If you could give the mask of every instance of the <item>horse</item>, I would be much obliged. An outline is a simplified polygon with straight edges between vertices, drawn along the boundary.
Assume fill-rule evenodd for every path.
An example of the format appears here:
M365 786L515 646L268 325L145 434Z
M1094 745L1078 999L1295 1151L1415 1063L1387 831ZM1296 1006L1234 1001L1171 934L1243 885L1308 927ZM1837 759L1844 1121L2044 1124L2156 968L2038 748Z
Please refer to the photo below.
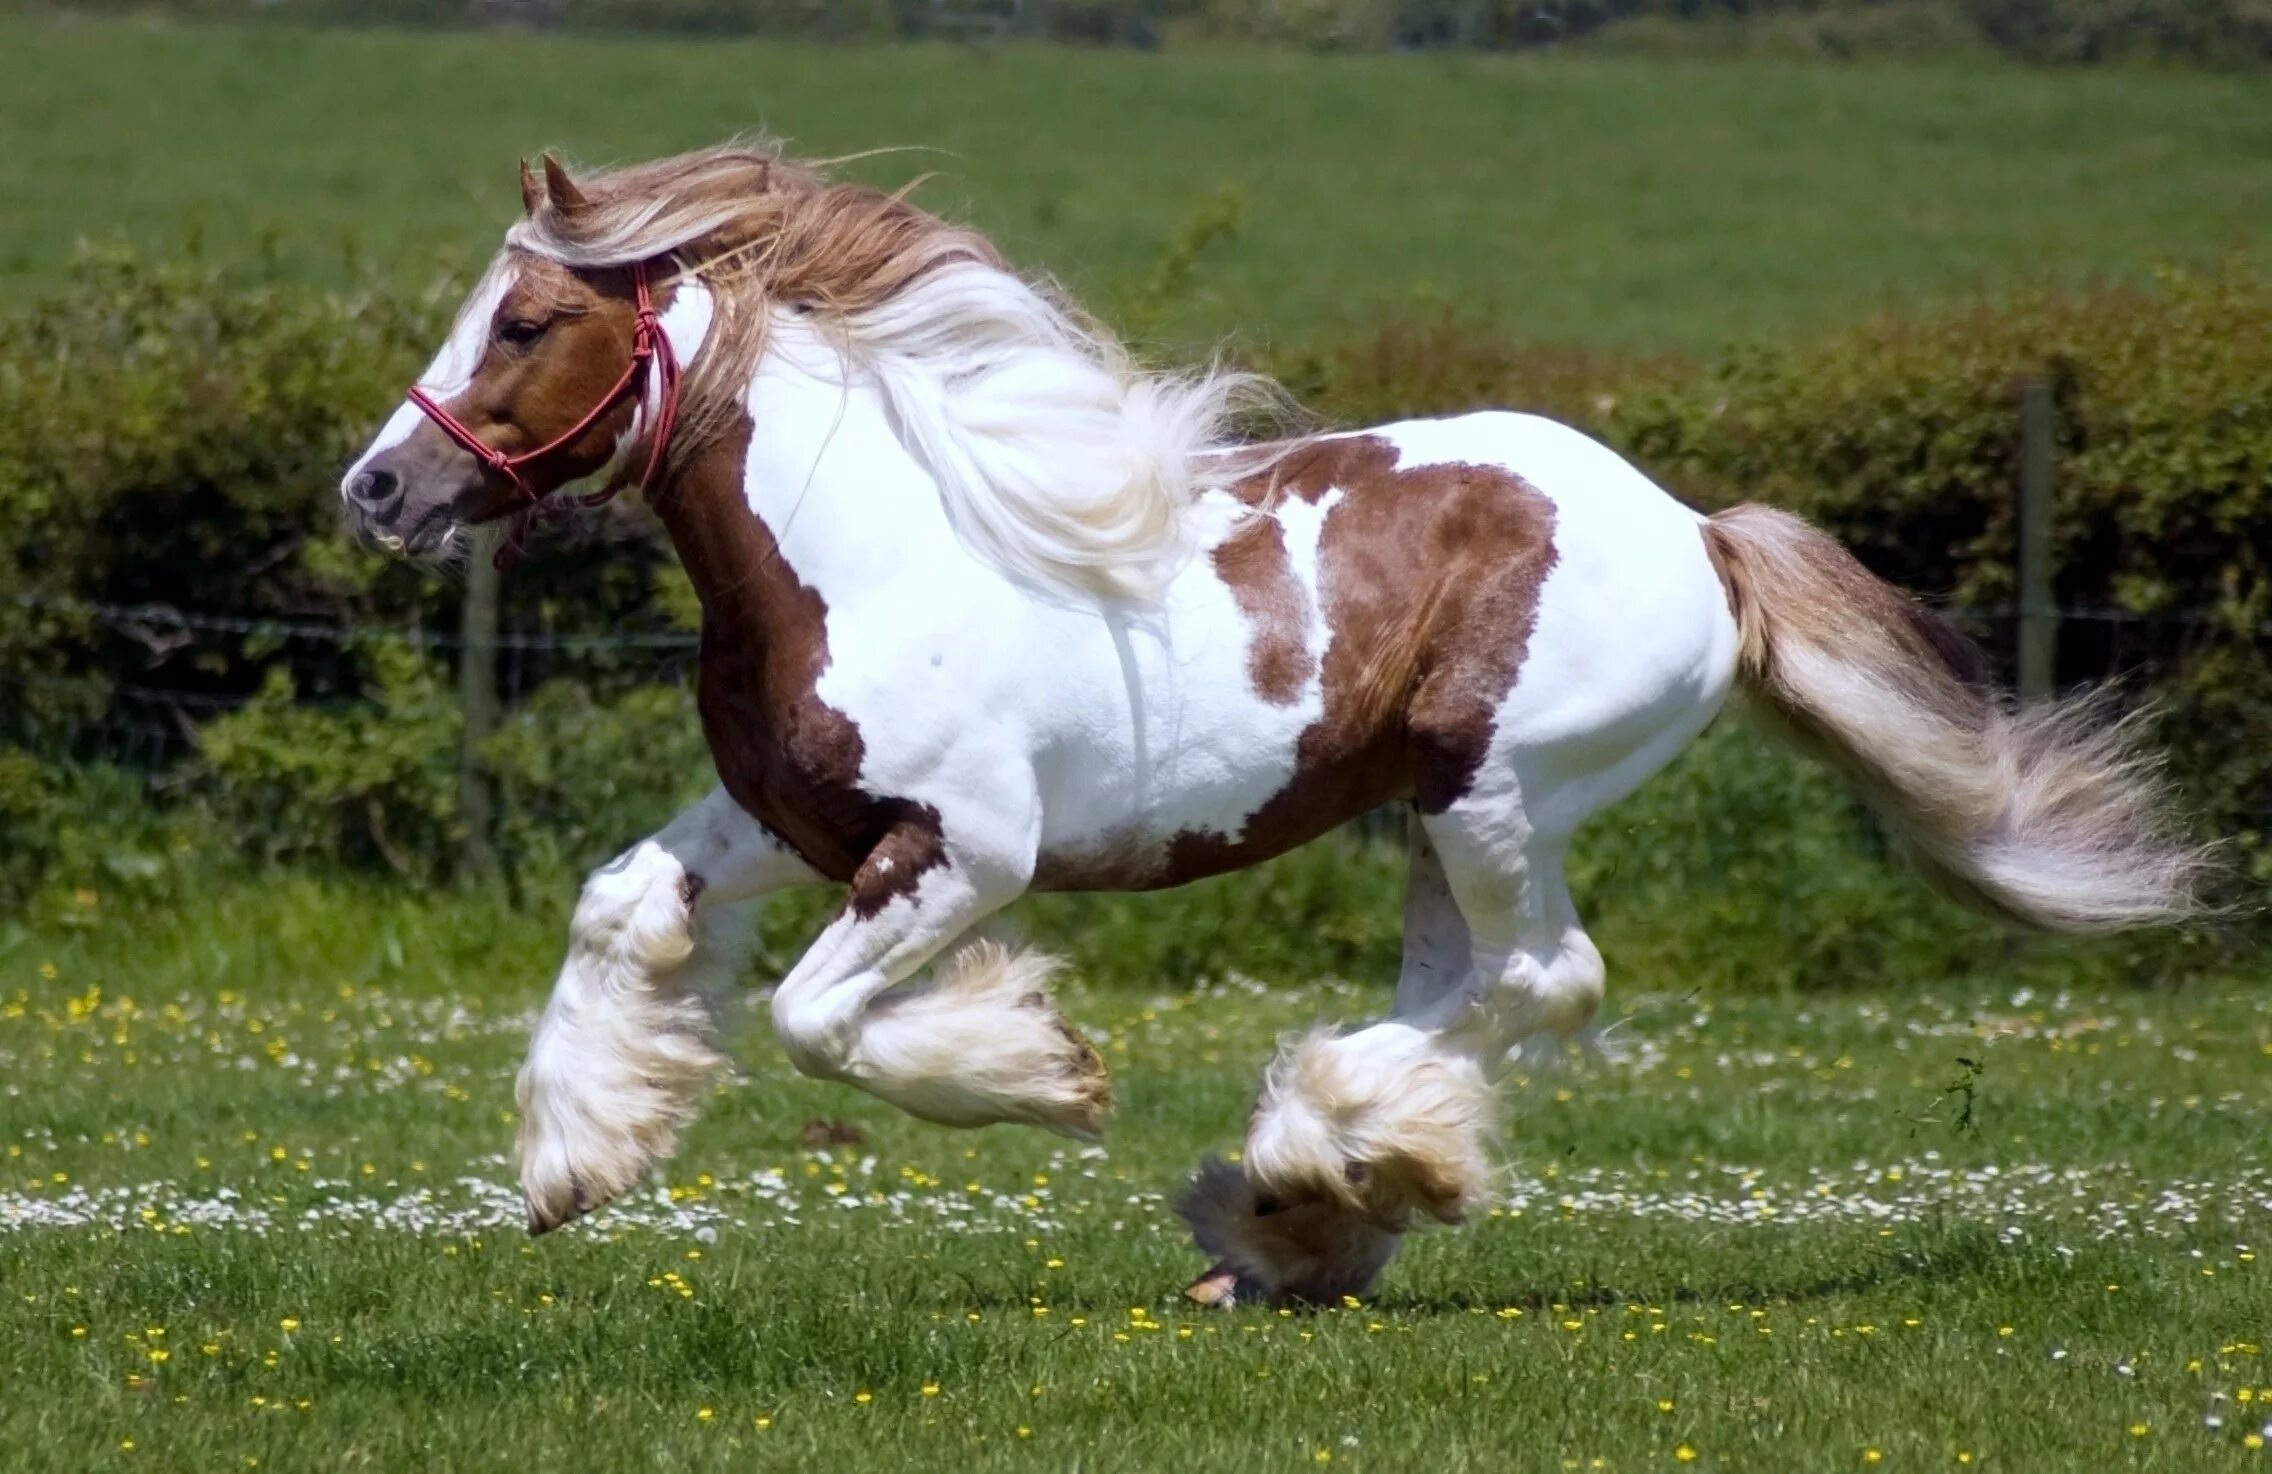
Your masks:
M1050 1001L1053 959L991 941L981 924L1029 890L1156 890L1266 861L1377 808L1400 807L1410 838L1402 966L1384 1017L1288 1042L1265 1068L1238 1163L1203 1163L1180 1207L1211 1267L1190 1289L1198 1300L1329 1301L1366 1292L1410 1229L1463 1220L1486 1196L1493 1087L1523 1041L1583 1030L1601 1004L1606 973L1564 879L1572 836L1694 740L1733 695L1773 731L1851 778L1941 892L2018 927L2088 934L2181 918L2197 907L2204 857L2181 837L2137 728L2092 694L2022 706L1995 689L1975 648L1799 517L1756 503L1702 516L1593 438L1543 418L1497 411L1252 442L1239 433L1272 386L1234 371L1152 372L1057 292L1018 275L983 234L749 140L577 177L550 155L520 171L523 209L426 372L342 478L347 517L365 539L429 563L463 555L475 527L639 486L691 579L702 609L696 703L718 782L704 799L588 877L518 1084L518 1168L531 1232L551 1230L632 1187L674 1144L704 1086L728 1065L715 1012L753 902L783 886L840 884L844 904L771 995L773 1026L793 1065L952 1128L1018 1122L1092 1139L1113 1105L1106 1064Z

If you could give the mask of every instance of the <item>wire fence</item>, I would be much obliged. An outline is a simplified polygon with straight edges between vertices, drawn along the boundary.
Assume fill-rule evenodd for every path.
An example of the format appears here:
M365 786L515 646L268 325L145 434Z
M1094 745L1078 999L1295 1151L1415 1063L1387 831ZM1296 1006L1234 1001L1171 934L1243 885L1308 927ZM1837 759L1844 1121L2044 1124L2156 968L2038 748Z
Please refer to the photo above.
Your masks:
M101 710L57 719L46 739L31 744L42 757L96 761L155 774L195 751L198 724L241 710L257 698L254 692L180 688L83 676L0 671L0 689L59 696L93 693ZM345 650L397 645L448 657L466 648L462 634L412 625L331 621L184 608L162 603L124 603L53 595L17 594L8 601L20 608L64 616L139 638L169 633L233 643L234 652L255 669L274 656L256 652L290 642L315 642ZM533 684L518 657L539 657L547 679L583 659L606 658L610 684L686 685L700 636L685 630L574 632L504 628L495 633L493 647L508 657L500 666L498 683L507 707L519 704ZM2192 628L2216 638L2272 640L2272 621L2253 621L2204 610L2137 611L2108 606L2062 605L2050 611L2058 623L2108 630ZM2023 615L2018 604L1938 604L1935 612L1997 648ZM370 709L358 696L316 696L296 703L312 710L341 713Z

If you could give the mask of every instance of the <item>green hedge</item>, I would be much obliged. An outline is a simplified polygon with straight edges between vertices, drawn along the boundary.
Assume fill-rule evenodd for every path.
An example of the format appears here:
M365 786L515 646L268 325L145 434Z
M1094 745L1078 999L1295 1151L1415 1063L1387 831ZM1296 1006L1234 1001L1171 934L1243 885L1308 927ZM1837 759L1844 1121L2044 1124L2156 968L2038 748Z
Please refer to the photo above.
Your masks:
M497 25L688 34L753 34L837 41L927 38L986 40L1012 36L1150 47L1172 39L1249 41L1325 50L1542 47L1597 37L1664 50L1764 50L1832 56L1948 53L1986 46L2023 61L2066 64L2145 59L2217 66L2272 61L2272 12L2263 0L960 0L948 5L925 0L296 0L287 6L246 0L61 0L50 8L105 13L162 11L195 18L424 27Z

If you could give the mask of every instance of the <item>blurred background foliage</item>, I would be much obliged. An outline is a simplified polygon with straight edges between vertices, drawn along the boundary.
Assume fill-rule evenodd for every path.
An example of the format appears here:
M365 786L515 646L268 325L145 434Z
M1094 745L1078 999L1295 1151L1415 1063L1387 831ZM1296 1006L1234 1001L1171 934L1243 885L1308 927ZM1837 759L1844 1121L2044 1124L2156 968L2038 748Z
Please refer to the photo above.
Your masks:
M2147 60L2216 65L2258 65L2272 58L2272 0L71 0L17 1L23 8L232 19L261 16L346 25L439 26L648 31L700 35L768 35L847 42L922 38L985 41L1013 37L1143 47L1226 40L1287 44L1318 50L1525 49L1587 41L1638 48L1828 56L1939 55L1976 51L2047 65Z

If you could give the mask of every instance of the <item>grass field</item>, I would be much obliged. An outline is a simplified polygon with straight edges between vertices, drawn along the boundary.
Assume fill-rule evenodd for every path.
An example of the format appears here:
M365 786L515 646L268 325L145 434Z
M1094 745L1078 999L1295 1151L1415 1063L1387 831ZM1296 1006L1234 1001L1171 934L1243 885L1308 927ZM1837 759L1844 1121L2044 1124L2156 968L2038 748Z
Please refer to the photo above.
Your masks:
M790 1074L752 1015L746 1077L722 1088L665 1184L551 1239L525 1240L509 1176L511 1072L551 966L559 908L528 915L283 879L168 912L110 915L111 898L80 896L81 920L0 935L0 1338L9 1348L0 1442L9 1470L438 1468L1351 1469L2261 1469L2272 1402L2272 1169L2263 1156L2272 1053L2259 979L2166 993L2018 988L1979 982L1790 999L1684 995L1660 979L1624 979L1610 1061L1552 1067L1514 1081L1496 1208L1468 1230L1418 1238L1364 1308L1198 1312L1175 1293L1199 1266L1167 1204L1200 1153L1235 1146L1255 1070L1278 1030L1377 1008L1382 980L1268 989L1234 976L1071 992L1070 1011L1105 1047L1125 1103L1109 1146L1086 1150L1029 1132L947 1133ZM856 1124L865 1141L828 1151L800 1146L804 1123L826 1115Z
M2272 247L2272 92L2259 77L1561 57L1315 57L1296 54L824 48L758 43L169 29L130 23L42 24L0 20L7 79L0 101L0 292L56 283L78 237L125 237L170 254L193 232L232 263L270 255L289 276L341 282L349 252L396 275L487 255L514 206L513 158L549 144L598 161L653 155L765 124L819 154L909 144L936 150L865 162L856 172L884 183L936 169L928 200L989 227L1020 261L1052 270L1104 309L1133 296L1167 242L1224 186L1241 193L1244 224L1160 329L1186 341L1237 332L1308 339L1388 307L1441 301L1493 312L1521 338L1694 349L1846 322L1877 308L2035 276L2134 271L2161 259Z

